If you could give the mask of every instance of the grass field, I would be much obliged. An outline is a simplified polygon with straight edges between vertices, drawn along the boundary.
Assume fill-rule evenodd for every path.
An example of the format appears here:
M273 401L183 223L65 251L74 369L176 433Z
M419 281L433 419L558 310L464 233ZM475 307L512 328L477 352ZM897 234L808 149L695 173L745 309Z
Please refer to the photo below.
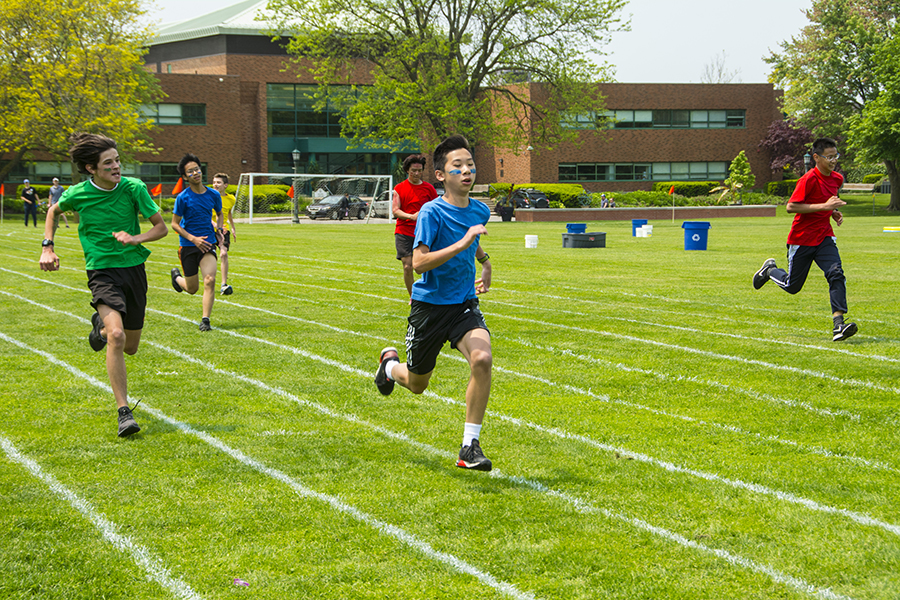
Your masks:
M37 266L42 231L8 220L0 227L0 408L0 598L406 599L523 598L560 599L897 599L900 595L900 304L899 234L881 232L900 217L871 211L871 197L852 203L838 235L857 335L841 345L831 343L827 283L815 267L802 293L791 297L771 284L753 291L750 278L766 257L782 258L790 217L712 220L707 252L685 252L681 222L654 221L653 238L632 238L629 222L590 223L587 230L608 232L605 249L562 249L563 224L491 223L483 244L492 257L495 281L481 304L493 337L494 383L481 443L496 467L492 473L465 472L453 466L462 433L466 363L447 346L427 392L418 397L400 388L383 398L371 382L379 350L388 344L402 347L408 309L390 226L357 224L242 225L231 256L233 296L216 299L210 334L197 332L201 298L173 292L168 273L175 264L176 234L148 246L149 310L139 353L128 359L129 389L143 432L124 440L116 437L115 411L102 356L88 347L90 309L82 256L74 227L56 236L62 270L44 274ZM524 234L538 234L538 248L525 249Z

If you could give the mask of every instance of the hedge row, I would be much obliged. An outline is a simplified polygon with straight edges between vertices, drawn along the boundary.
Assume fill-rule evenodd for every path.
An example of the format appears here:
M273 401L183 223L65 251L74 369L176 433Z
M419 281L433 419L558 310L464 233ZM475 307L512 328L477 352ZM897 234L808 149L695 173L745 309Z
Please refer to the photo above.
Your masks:
M575 208L583 206L580 200L585 194L585 189L579 184L550 184L540 183L518 184L514 186L508 183L495 183L490 186L489 191L490 197L494 200L508 196L512 189L533 189L542 192L546 194L551 203L559 203L568 208Z
M885 178L885 174L870 174L863 177L862 183L869 184L876 184L880 182Z
M796 178L792 180L772 181L767 184L766 193L773 196L790 197L794 190L798 181Z
M652 188L654 192L664 192L668 193L674 185L674 193L678 195L691 198L696 197L706 197L713 188L721 186L721 182L715 181L669 181L667 182L655 182Z

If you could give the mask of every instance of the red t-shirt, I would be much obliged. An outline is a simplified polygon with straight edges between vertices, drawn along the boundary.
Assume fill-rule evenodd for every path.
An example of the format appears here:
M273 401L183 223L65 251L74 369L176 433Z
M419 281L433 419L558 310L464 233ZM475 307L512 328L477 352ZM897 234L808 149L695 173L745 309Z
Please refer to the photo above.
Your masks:
M824 176L816 166L805 174L798 182L789 202L793 203L820 204L827 202L832 196L837 196L844 180L842 175L834 171L828 176ZM818 246L827 237L833 237L834 233L831 224L832 210L826 210L809 213L799 213L795 215L787 241L788 245Z
M407 178L395 186L394 190L398 193L400 202L400 209L405 212L412 214L418 213L423 205L427 202L436 198L437 194L435 189L429 182L423 182L418 185L412 185ZM414 238L416 221L398 218L396 221L395 233L405 235Z

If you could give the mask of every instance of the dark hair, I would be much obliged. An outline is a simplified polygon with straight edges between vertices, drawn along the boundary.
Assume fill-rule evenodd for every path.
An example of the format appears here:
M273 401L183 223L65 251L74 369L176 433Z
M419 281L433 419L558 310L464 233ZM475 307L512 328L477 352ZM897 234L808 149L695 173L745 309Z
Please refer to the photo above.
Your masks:
M181 177L185 177L185 165L189 162L193 162L197 163L198 167L202 167L200 160L197 156L191 153L188 153L183 156L178 165L178 172Z
M459 149L463 149L471 151L468 141L461 135L454 135L444 139L436 148L433 155L433 163L435 170L439 170L443 171L446 163L446 158L449 153Z
M222 180L224 184L228 184L229 180L228 175L224 173L216 173L213 178L218 178Z
M836 148L837 146L835 140L831 138L823 137L824 138L819 138L814 141L812 147L812 152L817 155L822 156L825 149L830 148Z
M427 158L422 154L415 154L409 156L405 158L402 164L404 172L408 172L413 164L421 164L424 170L427 163Z
M97 168L101 154L107 150L117 148L116 142L110 138L103 135L83 132L71 134L69 140L72 145L69 150L69 154L78 171L82 174L87 175L91 173L85 168L89 165L95 169Z

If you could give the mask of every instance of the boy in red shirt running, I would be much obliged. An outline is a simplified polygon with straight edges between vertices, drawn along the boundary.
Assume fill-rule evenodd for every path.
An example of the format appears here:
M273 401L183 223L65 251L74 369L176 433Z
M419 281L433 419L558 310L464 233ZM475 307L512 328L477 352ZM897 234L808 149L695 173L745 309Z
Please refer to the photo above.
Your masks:
M822 270L829 284L833 321L833 341L843 341L858 332L856 323L844 323L844 316L848 312L845 279L830 219L840 226L844 220L839 208L847 204L836 196L843 183L843 176L833 170L839 157L835 141L829 138L819 138L813 142L813 156L816 166L805 174L799 181L786 207L787 212L796 214L787 241L788 271L778 268L774 259L767 259L753 277L753 288L760 289L769 279L790 294L796 294L802 289L813 261Z
M402 262L404 274L404 281L410 297L415 279L413 267L413 242L418 214L424 204L436 198L437 194L435 188L429 183L423 180L424 170L427 160L425 156L421 154L408 156L403 162L404 171L408 174L408 178L395 186L392 201L392 213L396 219L395 236L395 245L397 252L397 259Z

